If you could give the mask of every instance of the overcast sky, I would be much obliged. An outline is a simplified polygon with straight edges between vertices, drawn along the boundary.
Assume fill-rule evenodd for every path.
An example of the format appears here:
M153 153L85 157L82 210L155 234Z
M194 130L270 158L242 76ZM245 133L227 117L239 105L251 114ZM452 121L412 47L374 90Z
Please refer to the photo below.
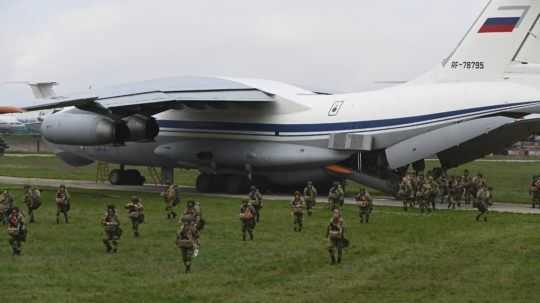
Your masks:
M374 81L389 80L409 80L439 64L457 44L488 0L353 0L349 1L285 0L260 1L256 0L138 1L16 0L0 0L0 81L39 81L52 80L62 83L56 90L61 94L134 81L180 75L215 75L264 78L295 84L303 87L345 92L361 91L381 87ZM30 90L23 85L0 85L0 104L16 103L20 105L34 103Z

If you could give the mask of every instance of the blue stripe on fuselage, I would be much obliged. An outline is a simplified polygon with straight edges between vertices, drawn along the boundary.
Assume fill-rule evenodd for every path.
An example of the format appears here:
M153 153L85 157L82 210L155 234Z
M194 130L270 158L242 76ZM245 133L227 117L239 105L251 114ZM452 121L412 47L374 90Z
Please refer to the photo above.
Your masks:
M352 130L371 129L400 126L447 118L456 118L460 116L486 111L490 111L499 110L507 108L519 107L523 105L531 105L539 101L525 102L490 106L467 109L424 115L408 117L388 119L351 122L328 123L308 124L280 124L258 123L221 122L207 121L195 121L161 120L158 121L160 127L165 128L170 128L196 130L242 131L253 132L295 133L304 133L327 132Z

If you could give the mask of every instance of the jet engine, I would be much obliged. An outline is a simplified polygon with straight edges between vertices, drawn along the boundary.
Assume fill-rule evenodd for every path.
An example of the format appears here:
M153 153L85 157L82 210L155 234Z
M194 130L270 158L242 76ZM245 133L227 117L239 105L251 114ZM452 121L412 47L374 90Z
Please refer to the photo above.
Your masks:
M154 139L158 135L159 131L159 126L154 118L141 115L134 115L123 119L129 131L129 133L127 141L149 141Z
M123 121L117 122L110 118L92 113L85 113L59 112L45 117L41 127L41 132L44 138L49 141L56 144L73 145L100 145L125 142L129 135L129 130Z

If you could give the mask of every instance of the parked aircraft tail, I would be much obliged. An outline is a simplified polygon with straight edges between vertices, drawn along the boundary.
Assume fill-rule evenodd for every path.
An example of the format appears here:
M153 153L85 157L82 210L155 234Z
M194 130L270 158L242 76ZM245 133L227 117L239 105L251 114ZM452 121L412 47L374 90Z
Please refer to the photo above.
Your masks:
M509 66L516 63L529 63L519 61L524 52L529 52L535 49L540 50L540 26L537 26L540 16L540 0L490 0L486 6L464 37L455 49L443 63L442 67L414 82L449 82L502 80ZM539 36L535 35L535 31L539 31ZM536 55L540 60L540 56L535 50Z
M34 97L37 99L47 99L56 97L56 94L53 87L59 83L56 82L31 82L27 84L31 87Z

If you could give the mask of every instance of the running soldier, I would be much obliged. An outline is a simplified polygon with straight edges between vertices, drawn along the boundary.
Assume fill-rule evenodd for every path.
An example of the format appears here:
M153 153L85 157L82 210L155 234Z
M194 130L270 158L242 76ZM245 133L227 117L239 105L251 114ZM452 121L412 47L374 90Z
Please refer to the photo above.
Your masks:
M165 205L165 210L167 214L167 218L170 219L174 219L177 217L177 213L173 210L180 202L181 201L179 189L177 185L175 184L170 184L165 191L161 193L161 195L164 199Z
M365 188L361 188L359 193L355 196L355 200L359 208L359 211L360 221L362 224L367 223L365 224L369 223L369 218L371 213L373 209L373 200L368 192Z
M329 191L328 200L329 208L332 212L336 209L340 209L341 204L342 202L340 201L344 201L344 192L339 182L335 181Z
M26 242L27 231L24 219L24 217L18 207L13 207L10 214L8 218L7 228L8 234L10 238L9 243L12 249L12 255L14 256L21 255L22 246L22 242Z
M333 216L330 222L327 227L326 234L328 241L328 251L330 256L331 264L340 263L342 258L342 249L344 248L345 240L345 229L344 222L340 214L339 208L333 211ZM337 253L337 259L336 256L336 251Z
M293 199L290 204L291 210L292 208L292 213L294 218L293 223L295 233L296 232L301 232L303 227L303 223L304 213L305 204L301 194L298 190L294 194Z
M14 200L13 198L7 189L0 194L0 221L1 221L3 225L7 224L9 215L11 214L11 211L14 206Z
M65 223L68 223L68 213L70 209L71 204L70 201L71 201L69 193L66 188L65 185L60 185L60 186L56 193L56 198L55 200L57 208L56 217L56 223L60 225L60 215L62 212L64 219Z
M125 209L127 209L129 219L131 220L133 233L135 238L140 236L139 229L139 225L144 223L144 207L140 198L136 196L132 196L130 201L125 205Z
M199 204L193 200L189 200L186 207L180 220L181 225L186 224L186 223L191 224L193 231L193 240L195 245L194 250L194 255L197 256L199 251L200 243L199 239L200 233L204 228L205 222L202 218L202 212Z
M114 205L108 205L106 212L103 217L101 223L104 228L104 235L103 242L106 248L106 253L112 253L110 252L116 253L118 248L118 242L120 239L122 234L122 230L120 226L120 221L119 221L116 209Z
M308 181L306 186L303 191L304 197L306 204L307 212L308 216L312 216L312 210L315 206L316 204L317 194L317 190L315 186L313 185L312 181Z
M254 207L250 204L248 200L243 200L240 210L240 219L241 223L242 237L243 241L246 241L246 234L250 234L249 235L250 240L253 240L253 230L255 226L255 217L256 211Z
M476 200L476 205L477 209L481 212L476 216L476 221L479 221L482 215L483 217L484 214L484 222L487 222L487 217L488 209L492 204L492 187L487 187L484 183L481 188L478 190Z
M39 189L26 185L24 188L24 202L26 205L28 210L28 214L30 218L29 223L33 223L35 222L34 211L38 209L41 205L41 194Z
M182 224L177 234L176 243L180 250L182 255L182 259L185 267L185 273L190 273L191 271L192 260L196 247L196 242L197 234L195 226L192 222L187 222Z
M540 206L540 176L536 176L534 177L529 190L529 195L533 196L532 197L532 208L535 208L537 204L538 205Z
M250 186L250 193L249 191L248 198L250 203L254 208L256 212L255 215L255 222L258 223L260 219L260 214L261 210L263 207L263 199L262 195L258 189L254 186Z

